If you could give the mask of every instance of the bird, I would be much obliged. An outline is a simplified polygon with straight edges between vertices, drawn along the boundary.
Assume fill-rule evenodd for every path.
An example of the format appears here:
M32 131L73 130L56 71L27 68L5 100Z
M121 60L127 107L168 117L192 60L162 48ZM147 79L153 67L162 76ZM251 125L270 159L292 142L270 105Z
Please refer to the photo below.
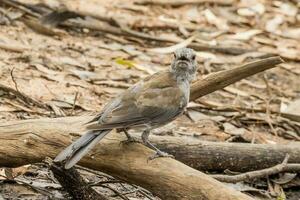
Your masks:
M168 70L160 71L143 79L127 89L117 96L104 106L103 110L91 120L85 124L86 133L58 154L54 160L54 162L63 164L64 168L68 169L73 166L96 145L103 138L114 129L121 130L124 132L127 138L126 142L133 142L137 141L127 131L131 129L138 130L142 130L141 138L143 143L150 148L156 151L149 159L154 159L158 157L168 157L173 156L160 150L151 143L148 138L151 130L162 126L172 121L179 116L182 115L188 104L190 95L190 84L195 77L198 67L196 59L196 54L194 50L190 48L181 48L174 51L174 57Z

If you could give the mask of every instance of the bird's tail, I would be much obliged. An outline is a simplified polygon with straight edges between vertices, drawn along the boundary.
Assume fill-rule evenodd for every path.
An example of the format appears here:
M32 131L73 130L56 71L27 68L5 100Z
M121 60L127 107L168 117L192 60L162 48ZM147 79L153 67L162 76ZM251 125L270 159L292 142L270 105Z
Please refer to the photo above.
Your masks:
M108 134L111 130L100 130L102 131L91 130L86 133L74 142L61 152L60 152L54 160L54 162L59 162L64 163L64 167L67 169L71 168L73 166L99 142L104 136Z

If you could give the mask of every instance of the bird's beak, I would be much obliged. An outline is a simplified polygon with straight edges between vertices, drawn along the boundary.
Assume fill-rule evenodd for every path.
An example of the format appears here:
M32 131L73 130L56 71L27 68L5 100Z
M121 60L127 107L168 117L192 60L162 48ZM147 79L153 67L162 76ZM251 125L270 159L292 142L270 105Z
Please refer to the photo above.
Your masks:
M178 68L183 69L187 69L189 65L187 61L183 60L179 60L177 63Z

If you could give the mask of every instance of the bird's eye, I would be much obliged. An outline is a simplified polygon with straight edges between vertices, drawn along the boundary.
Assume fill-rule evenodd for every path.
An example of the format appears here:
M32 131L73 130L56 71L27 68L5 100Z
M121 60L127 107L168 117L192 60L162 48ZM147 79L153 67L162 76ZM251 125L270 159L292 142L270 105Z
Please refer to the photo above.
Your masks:
M176 54L174 53L173 55L176 60Z
M192 55L192 60L195 60L196 56L194 55Z

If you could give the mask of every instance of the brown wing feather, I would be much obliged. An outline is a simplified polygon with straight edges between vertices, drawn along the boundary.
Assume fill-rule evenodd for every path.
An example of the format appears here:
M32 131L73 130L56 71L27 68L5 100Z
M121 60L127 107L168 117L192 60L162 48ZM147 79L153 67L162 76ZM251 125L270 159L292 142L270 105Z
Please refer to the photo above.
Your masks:
M161 117L163 117L159 120L165 121L172 118L182 112L179 105L182 98L182 94L176 84L176 82L170 77L170 73L166 73L155 74L138 83L127 90L123 94L116 98L108 105L107 105L99 118L95 118L87 127L87 129L97 130L128 127L143 124L149 123L154 120L155 121Z

